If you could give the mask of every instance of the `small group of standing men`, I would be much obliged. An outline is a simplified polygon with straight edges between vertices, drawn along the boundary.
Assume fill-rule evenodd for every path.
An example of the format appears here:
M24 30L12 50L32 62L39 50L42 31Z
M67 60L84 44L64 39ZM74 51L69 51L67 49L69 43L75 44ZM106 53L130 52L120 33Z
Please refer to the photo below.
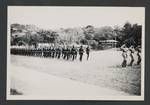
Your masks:
M79 58L81 62L82 60L82 59L84 51L83 47L82 46L79 48L79 53L80 57ZM89 54L90 50L89 45L86 49L87 59L88 61L89 57Z
M141 57L140 53L141 53L140 49L137 47L138 48L134 48L134 46L130 46L128 49L126 46L127 45L123 45L121 48L122 52L123 61L121 65L122 67L126 67L127 65L127 60L129 56L130 58L129 66L132 66L135 60L134 55L135 52L138 52L136 53L137 59L137 60L136 64L139 65L140 65L141 61ZM129 52L129 55L126 53Z

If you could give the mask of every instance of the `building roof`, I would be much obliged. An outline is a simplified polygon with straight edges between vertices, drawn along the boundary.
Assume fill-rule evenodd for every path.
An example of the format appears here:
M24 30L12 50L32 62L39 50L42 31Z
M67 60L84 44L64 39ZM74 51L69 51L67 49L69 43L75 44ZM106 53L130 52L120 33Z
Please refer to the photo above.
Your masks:
M101 40L99 42L108 43L110 43L108 42L113 43L111 42L116 43L119 41L113 40Z

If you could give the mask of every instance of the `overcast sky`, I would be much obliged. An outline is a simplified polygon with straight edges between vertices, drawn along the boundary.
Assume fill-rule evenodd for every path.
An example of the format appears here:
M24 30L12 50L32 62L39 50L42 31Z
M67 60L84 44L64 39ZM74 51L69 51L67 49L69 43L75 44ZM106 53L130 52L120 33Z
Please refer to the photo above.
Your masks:
M143 24L145 20L144 19L145 13L145 9L142 7L69 7L41 6L9 6L8 9L8 24L14 23L27 24L33 24L38 26L39 27L47 29L70 28L68 27L82 27L88 25L92 25L96 27L107 26L123 25L124 23L128 21L132 23L134 23Z

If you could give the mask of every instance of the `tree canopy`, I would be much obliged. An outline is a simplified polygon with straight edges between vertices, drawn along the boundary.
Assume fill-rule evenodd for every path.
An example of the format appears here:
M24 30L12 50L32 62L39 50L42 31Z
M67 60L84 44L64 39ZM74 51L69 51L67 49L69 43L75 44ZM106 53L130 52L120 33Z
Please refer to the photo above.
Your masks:
M117 25L113 27L109 26L99 27L95 27L91 25L88 25L84 27L69 28L63 29L63 28L56 30L47 30L41 29L37 27L34 25L29 25L15 24L11 24L11 45L19 45L20 42L25 43L23 44L31 45L39 43L49 43L68 44L74 43L79 44L86 44L90 45L93 49L99 48L100 41L103 40L114 40L118 41L118 42L117 46L119 47L124 44L126 44L128 47L132 45L136 46L141 45L141 38L142 30L142 26L137 24L132 24L128 22L126 22L123 27L117 26Z

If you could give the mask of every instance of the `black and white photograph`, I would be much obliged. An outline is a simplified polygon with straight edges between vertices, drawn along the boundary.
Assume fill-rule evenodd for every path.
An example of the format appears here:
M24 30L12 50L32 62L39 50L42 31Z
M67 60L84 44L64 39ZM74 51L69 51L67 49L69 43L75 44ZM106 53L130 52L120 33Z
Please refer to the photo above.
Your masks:
M10 100L135 100L139 101L144 100L144 82L145 74L144 70L145 52L145 7L109 7L101 6L97 7L91 6L8 6L7 43L7 99Z

